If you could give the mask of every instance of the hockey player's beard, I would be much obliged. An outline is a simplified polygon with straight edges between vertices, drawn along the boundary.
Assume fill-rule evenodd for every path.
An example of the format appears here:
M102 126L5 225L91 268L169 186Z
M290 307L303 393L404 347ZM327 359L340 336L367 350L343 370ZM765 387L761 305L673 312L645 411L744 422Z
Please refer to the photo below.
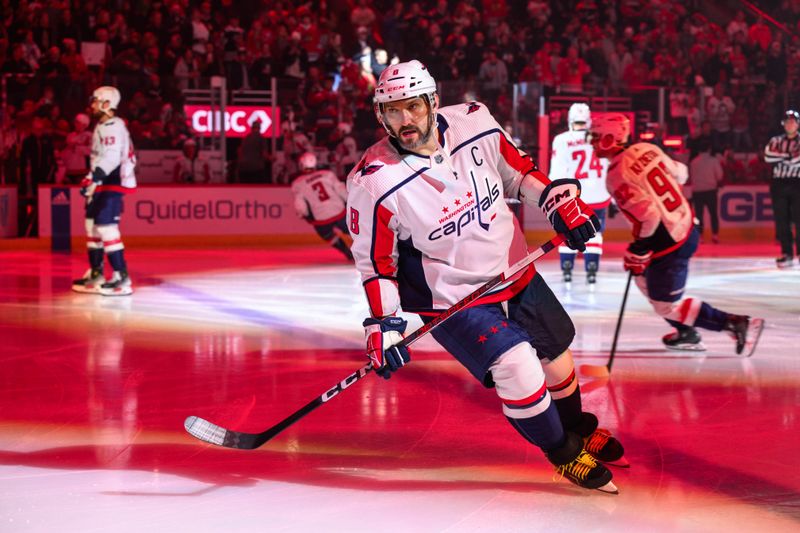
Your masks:
M420 129L415 126L401 128L395 137L404 149L412 151L424 145L429 141L433 129L429 123L427 132L424 134ZM417 133L417 141L410 142L403 140L402 134L409 131L413 131Z

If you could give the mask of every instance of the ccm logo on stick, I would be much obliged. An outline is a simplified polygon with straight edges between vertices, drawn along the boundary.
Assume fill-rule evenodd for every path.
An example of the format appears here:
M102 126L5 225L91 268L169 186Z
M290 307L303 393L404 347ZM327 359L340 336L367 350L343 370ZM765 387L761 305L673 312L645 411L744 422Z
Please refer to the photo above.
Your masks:
M369 365L361 368L357 371L350 375L339 383L323 394L321 397L323 403L328 401L333 398L341 392L366 375L368 371Z

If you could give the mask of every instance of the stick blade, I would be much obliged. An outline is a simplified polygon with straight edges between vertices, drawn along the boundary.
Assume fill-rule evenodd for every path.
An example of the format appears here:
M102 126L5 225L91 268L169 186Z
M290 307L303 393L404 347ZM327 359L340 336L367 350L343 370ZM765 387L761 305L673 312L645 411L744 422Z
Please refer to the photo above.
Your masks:
M197 416L190 416L185 419L184 426L187 432L194 437L202 441L221 446L225 446L226 438L228 431L225 429Z
M599 378L608 378L610 375L608 367L605 365L594 365L584 364L579 367L580 372L583 376Z

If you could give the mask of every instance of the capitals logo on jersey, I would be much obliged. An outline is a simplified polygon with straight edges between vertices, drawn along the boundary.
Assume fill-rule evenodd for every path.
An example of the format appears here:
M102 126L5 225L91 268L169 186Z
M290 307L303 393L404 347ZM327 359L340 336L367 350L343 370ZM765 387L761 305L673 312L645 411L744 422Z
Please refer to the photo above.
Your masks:
M485 214L500 196L499 185L490 183L488 179L484 180L483 188L485 192L482 197L477 185L473 179L474 194L470 191L466 193L464 201L458 198L453 201L454 210L445 205L442 210L444 216L439 219L440 226L433 230L428 236L428 240L435 240L455 234L456 237L460 237L464 228L474 221L485 231L489 231L491 222L496 218L496 214L491 215L488 221L484 220Z
M480 105L476 102L471 102L466 105L468 105L467 114L468 115L479 110L480 109Z
M364 176L373 174L384 166L380 164L367 164L366 159L362 159L361 163L359 165L356 169L356 173L360 173Z

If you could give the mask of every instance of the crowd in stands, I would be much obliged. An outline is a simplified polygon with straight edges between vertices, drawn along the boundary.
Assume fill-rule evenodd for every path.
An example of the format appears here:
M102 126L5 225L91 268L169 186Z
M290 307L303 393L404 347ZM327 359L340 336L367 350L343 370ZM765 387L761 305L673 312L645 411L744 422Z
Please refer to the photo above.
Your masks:
M207 87L212 76L225 76L229 90L269 88L270 78L278 78L285 127L336 153L346 136L361 149L383 134L374 121L371 96L377 76L395 60L421 59L441 83L468 83L475 90L469 95L487 102L505 125L513 109L506 89L515 82L541 83L545 94L629 94L656 86L670 87L668 132L694 139L707 134L715 150L758 151L778 125L790 91L800 77L800 1L760 2L776 20L743 12L731 13L700 0L435 0L413 1L391 0L137 0L0 0L0 63L7 99L3 102L0 144L4 181L12 182L49 160L35 182L65 181L79 175L86 141L86 108L91 89L102 84L116 85L124 96L119 114L127 120L137 149L180 149L191 135L182 112L184 89Z

